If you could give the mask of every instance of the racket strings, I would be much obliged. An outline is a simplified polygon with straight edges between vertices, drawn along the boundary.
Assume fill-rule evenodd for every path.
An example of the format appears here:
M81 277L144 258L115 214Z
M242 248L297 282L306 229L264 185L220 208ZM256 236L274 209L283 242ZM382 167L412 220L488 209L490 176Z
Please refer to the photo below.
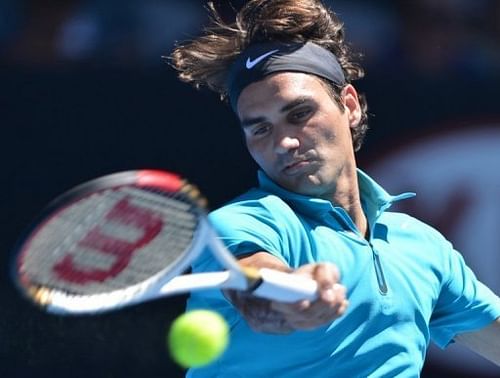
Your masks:
M122 187L118 189L102 191L79 200L53 215L32 238L27 249L24 251L20 269L24 279L33 285L62 290L80 295L92 295L127 288L158 276L176 262L191 243L197 226L198 217L190 200L179 194L170 194L133 187Z

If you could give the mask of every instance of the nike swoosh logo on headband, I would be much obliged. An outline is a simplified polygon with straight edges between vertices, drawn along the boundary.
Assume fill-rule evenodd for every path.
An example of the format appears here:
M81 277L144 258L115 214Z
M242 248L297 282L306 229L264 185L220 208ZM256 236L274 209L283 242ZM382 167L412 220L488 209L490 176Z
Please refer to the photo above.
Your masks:
M248 56L246 63L246 67L247 69L251 69L261 61L274 53L279 51L279 49L275 49L257 57L256 59L252 60Z

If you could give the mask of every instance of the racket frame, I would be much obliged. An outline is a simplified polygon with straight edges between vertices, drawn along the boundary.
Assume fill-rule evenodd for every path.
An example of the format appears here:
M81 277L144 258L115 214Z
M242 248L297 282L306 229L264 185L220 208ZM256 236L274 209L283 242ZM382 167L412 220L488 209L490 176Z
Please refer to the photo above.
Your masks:
M49 312L64 315L106 312L164 296L183 294L192 291L211 289L231 289L248 291L259 297L290 302L306 299L313 300L317 298L317 285L313 280L300 276L269 269L242 268L216 235L206 216L206 201L200 194L197 188L189 184L179 176L168 172L151 170L121 172L101 177L79 185L59 196L45 208L26 231L15 247L15 261L12 265L14 280L19 288L30 300ZM191 203L198 221L191 243L169 266L143 281L128 287L97 294L85 295L68 293L58 289L32 284L22 278L21 267L22 257L39 230L59 212L93 193L131 185L151 189L157 189L179 193ZM193 261L207 248L227 271L190 274L180 274L189 269Z
M249 285L251 279L256 279L254 274L246 275L229 251L227 251L215 234L208 222L205 211L206 201L195 187L189 184L179 176L168 172L151 170L121 172L101 177L81 184L62 194L46 206L27 229L14 248L15 261L12 265L13 280L24 295L48 312L59 314L70 314L103 312L154 299L161 295L162 289L175 278L188 269L190 265L207 247L214 251L214 256L228 270L224 272L213 272L194 280L187 278L199 275L186 275L177 283L178 289L163 294L170 295L185 293L199 286L199 290L219 285L244 291ZM57 213L61 212L91 194L106 190L114 189L131 185L143 188L157 189L178 192L186 197L194 208L198 221L191 243L179 257L167 267L146 280L132 286L103 293L87 295L67 293L61 290L40 285L35 285L24 279L21 270L22 259L32 241L47 222L51 221ZM190 281L191 289L181 283Z

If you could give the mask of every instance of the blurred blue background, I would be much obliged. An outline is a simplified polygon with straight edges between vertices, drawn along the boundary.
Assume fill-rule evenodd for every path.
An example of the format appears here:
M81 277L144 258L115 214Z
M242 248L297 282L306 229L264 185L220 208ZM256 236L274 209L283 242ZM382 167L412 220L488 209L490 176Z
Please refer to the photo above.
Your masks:
M2 136L1 256L2 270L0 285L0 377L180 377L184 372L172 363L165 347L165 334L172 319L183 310L184 297L163 300L96 317L59 318L41 313L17 295L8 276L9 251L28 222L50 199L82 181L110 172L138 168L163 168L180 172L199 185L215 208L255 183L255 168L244 148L235 117L211 92L194 90L177 80L174 70L161 58L170 54L176 42L195 37L207 20L203 0L78 0L56 1L0 0L0 117ZM367 95L371 115L370 130L365 146L358 156L361 165L393 191L414 190L421 194L407 210L439 228L456 244L481 279L500 294L499 274L500 174L500 0L331 0L327 1L345 22L347 37L362 54L367 75L356 87ZM422 377L500 377L500 369L453 346L446 354L432 348ZM243 1L218 1L214 2L228 20Z

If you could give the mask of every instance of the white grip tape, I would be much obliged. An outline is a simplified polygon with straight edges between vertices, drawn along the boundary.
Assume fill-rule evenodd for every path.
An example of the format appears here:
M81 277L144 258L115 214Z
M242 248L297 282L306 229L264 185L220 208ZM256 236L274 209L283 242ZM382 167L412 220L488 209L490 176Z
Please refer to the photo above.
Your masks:
M273 300L285 302L294 302L306 299L309 300L315 300L317 297L317 283L313 280L303 276L278 271L271 269L263 268L259 270L262 282L252 293L256 296Z

